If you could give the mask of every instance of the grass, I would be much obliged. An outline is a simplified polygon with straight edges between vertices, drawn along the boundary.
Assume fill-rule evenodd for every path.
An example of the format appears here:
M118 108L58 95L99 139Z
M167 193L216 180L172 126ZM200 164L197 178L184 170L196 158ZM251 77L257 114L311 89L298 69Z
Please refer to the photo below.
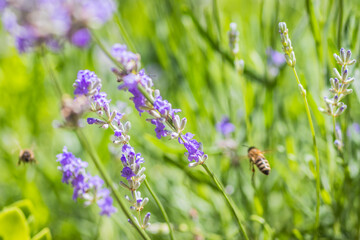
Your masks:
M360 239L360 188L359 184L360 134L351 127L360 118L359 97L356 91L347 97L349 109L336 122L342 127L345 144L342 157L338 155L333 142L333 120L317 110L323 103L335 63L331 54L338 53L340 46L352 50L355 60L360 58L359 31L360 8L355 0L340 4L335 1L257 1L250 5L243 1L166 1L122 1L113 20L94 33L106 50L115 42L126 43L141 54L143 67L153 76L154 84L175 108L181 108L188 121L186 130L195 134L209 156L206 164L216 175L234 204L241 214L240 218L250 239L313 239L316 224L317 189L321 198L319 210L318 235L320 239ZM172 225L176 239L242 239L233 214L212 180L200 166L189 170L183 148L175 142L155 139L152 125L145 121L146 115L140 117L129 100L130 94L118 91L116 80L109 69L113 65L96 43L83 50L68 45L59 53L46 54L46 59L40 53L18 54L9 35L2 29L0 33L0 87L1 93L0 116L0 209L22 199L30 199L35 210L31 230L32 237L45 227L49 228L54 239L132 239L138 233L127 224L127 218L120 209L113 218L100 217L96 206L85 207L71 199L72 188L62 183L55 158L65 144L78 156L89 162L92 174L100 174L74 132L53 127L53 120L61 120L60 111L61 100L49 71L59 80L59 89L72 96L72 85L79 69L94 70L103 81L103 88L114 103L121 101L127 104L126 119L132 122L131 141L135 149L144 155L147 181L163 206ZM294 72L288 67L280 68L277 76L270 76L266 53L268 47L282 51L277 26L278 21L286 21L296 56L298 76L307 92L307 98L314 125L321 167L317 174L316 160L305 108L294 79ZM119 192L120 199L126 193L116 184L120 181L121 161L109 149L110 132L86 125L83 131L107 174ZM144 184L140 191L151 199L145 210L151 212L151 228L147 233L151 239L170 239L163 214ZM250 180L252 174L246 157L247 149L243 144L255 146L262 150L273 150L266 155L271 167L271 175L265 176L256 169L253 185ZM228 49L227 32L231 21L237 23L240 34L240 58L245 61L244 74L240 77L234 69L232 58ZM231 135L238 147L232 151L225 150L218 145L223 138L216 130L215 125L225 115L229 116L237 130ZM16 166L21 148L33 148L38 163L34 165ZM314 176L320 176L318 180L322 187L319 192ZM247 118L251 128L246 127ZM345 133L350 129L351 135Z

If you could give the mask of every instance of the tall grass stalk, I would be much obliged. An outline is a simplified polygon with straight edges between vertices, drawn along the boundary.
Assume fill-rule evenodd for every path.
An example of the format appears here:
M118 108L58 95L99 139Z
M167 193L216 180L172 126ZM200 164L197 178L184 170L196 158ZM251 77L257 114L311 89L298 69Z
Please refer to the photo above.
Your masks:
M169 218L165 210L165 209L154 191L152 189L147 180L146 178L144 181L145 185L149 191L150 193L153 197L161 212L162 213L165 220L168 226L169 230L170 237L172 240L176 240L173 229L170 222Z
M324 88L324 78L325 74L324 63L324 57L323 53L322 42L321 33L318 21L317 21L315 12L312 0L306 0L306 8L309 19L312 34L315 41L316 49L316 51L318 58L321 70L321 78L320 76L321 81L319 83L320 90L321 92Z
M313 143L313 147L316 160L316 171L315 175L316 183L316 205L315 226L315 234L314 239L318 239L319 218L320 204L320 187L321 189L320 182L320 163L318 149L316 141L316 137L313 123L306 95L306 91L304 90L301 94L303 98L308 120L309 123L312 136ZM298 86L302 86L296 71L295 67L293 66L292 68L296 79L298 84Z

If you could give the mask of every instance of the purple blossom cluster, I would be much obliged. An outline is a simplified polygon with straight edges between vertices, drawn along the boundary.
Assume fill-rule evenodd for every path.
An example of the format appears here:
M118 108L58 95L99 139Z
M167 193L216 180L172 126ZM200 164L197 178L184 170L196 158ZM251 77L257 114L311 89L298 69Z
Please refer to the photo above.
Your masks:
M122 67L121 69L112 68L112 70L117 76L119 82L121 82L119 89L122 90L127 90L133 95L130 99L134 102L136 108L141 116L142 112L147 112L152 118L146 120L155 125L155 132L158 139L169 136L173 139L177 138L180 144L184 145L188 152L185 154L190 162L190 166L195 166L202 163L207 159L207 155L202 150L201 144L194 139L192 139L194 135L190 133L183 134L185 127L187 121L185 117L181 119L177 113L181 111L180 109L173 109L171 103L161 97L159 89L153 89L153 83L151 78L146 74L144 69L139 70L140 68L140 57L139 55L127 50L126 45L115 44L111 51L112 56L115 58ZM169 128L165 128L167 124Z
M225 116L223 116L222 120L216 124L216 127L217 131L226 137L228 137L230 133L234 132L235 131L235 127L230 121L229 117Z
M114 143L126 143L130 140L130 136L127 133L130 128L130 122L126 122L124 125L120 120L121 120L124 114L116 110L110 108L111 99L108 99L106 93L101 91L102 86L101 81L94 72L87 70L80 70L77 75L77 79L73 85L75 89L73 94L77 97L83 96L87 97L90 103L90 111L91 111L97 114L96 118L91 117L86 119L89 125L98 125L103 128L106 129L110 127L114 132Z
M74 45L78 47L85 47L91 42L91 36L89 28L95 28L100 26L110 19L115 9L115 5L113 0L74 0L70 1L66 0L31 0L27 1L23 0L0 0L0 10L2 13L2 20L4 28L15 38L15 43L17 48L20 53L26 52L35 47L44 44L54 50L60 49L61 43L65 40L69 41Z
M130 209L136 212L141 212L146 204L148 203L149 199L141 197L141 193L138 189L143 181L144 181L146 177L144 173L146 168L140 165L145 162L143 158L142 158L140 153L135 153L134 149L128 144L124 144L122 147L122 152L121 161L123 165L123 168L121 172L121 176L127 180L127 184L121 180L120 185L131 192L131 196L125 196L125 197L131 205ZM135 215L134 218L138 225L145 229L150 225L149 221L150 217L149 211L145 216L142 223L140 223L141 219L138 219Z
M280 68L286 63L286 61L284 55L270 47L266 49L267 61L267 63L269 67L269 74L273 77L274 77L278 76Z
M83 161L79 158L76 158L70 151L69 153L66 147L63 148L63 153L57 155L57 161L62 165L57 168L63 172L62 182L68 184L70 183L74 189L73 198L75 200L79 199L83 199L86 206L96 202L101 210L100 215L105 215L109 216L118 210L112 205L113 201L112 197L110 195L110 190L104 187L103 188L104 182L99 176L91 176L91 174L86 172L86 168L88 165L88 163Z
M146 177L144 173L146 169L140 165L145 162L140 153L135 153L134 149L129 145L130 137L128 134L131 126L130 122L122 123L121 120L124 114L114 109L109 106L111 100L107 99L107 95L105 92L101 92L101 80L97 77L95 73L88 70L82 70L78 72L77 78L73 85L75 88L74 93L76 97L87 97L91 105L90 110L98 115L96 118L87 118L87 123L90 125L99 125L105 129L111 128L114 132L113 143L122 145L122 153L121 160L123 167L120 175L127 180L127 184L121 180L120 185L131 192L131 197L126 196L126 198L131 204L130 210L131 209L137 212L141 211L148 202L148 198L141 198L141 193L137 190ZM141 220L134 216L136 223L144 229L149 226L150 213L147 213L140 225ZM133 59L130 54L126 59ZM125 61L125 57L119 59Z

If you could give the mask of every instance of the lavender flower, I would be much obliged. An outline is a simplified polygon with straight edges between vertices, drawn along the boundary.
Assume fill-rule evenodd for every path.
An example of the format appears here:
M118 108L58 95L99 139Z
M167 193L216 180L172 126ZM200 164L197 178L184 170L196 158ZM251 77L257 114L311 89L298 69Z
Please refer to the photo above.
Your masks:
M86 168L88 165L88 163L83 161L79 158L76 158L70 151L69 153L66 147L63 148L63 153L57 155L57 161L62 165L57 168L63 172L63 177L61 181L67 184L71 183L71 184L74 189L73 198L74 200L81 199L85 200L85 205L87 206L93 203L97 203L101 210L100 215L105 215L109 216L117 211L117 210L112 204L113 201L110 195L110 191L103 187L104 181L98 176L92 176L88 173L86 173Z
M110 107L111 100L107 99L107 95L105 92L101 92L101 81L96 75L96 74L88 70L80 70L73 86L75 87L74 94L78 97L87 97L91 105L90 110L96 114L97 118L89 117L87 121L89 125L99 125L105 129L111 128L114 133L113 144L122 144L122 153L121 160L123 167L120 175L127 180L127 184L121 180L120 185L131 192L131 197L125 196L132 206L129 208L137 212L141 212L148 201L148 198L142 199L140 191L138 189L146 177L144 173L145 168L140 165L145 162L140 153L135 153L134 149L129 145L130 137L128 134L131 126L130 122L122 123L121 121L124 114ZM112 199L105 197L97 204L103 208L102 213L107 214L112 209L107 206L112 203ZM137 90L135 80L130 72L124 84L134 92ZM137 220L137 216L133 216L136 224L145 229L150 225L149 221L150 213L147 213L142 224L138 218ZM138 76L146 81L143 73ZM120 58L125 62L125 57ZM122 51L125 49L121 49L117 51Z
M223 116L222 120L216 124L216 128L218 132L222 134L226 137L231 133L235 131L235 126L231 123L229 118L225 116Z
M100 26L110 19L115 9L114 1L110 0L75 0L71 1L55 0L11 1L4 2L3 0L0 3L0 11L4 11L2 19L4 28L14 37L17 49L21 53L26 52L33 48L44 44L53 49L58 49L59 45L64 39L69 41L76 46L81 47L85 47L90 43L91 37L89 28L95 28Z
M351 52L349 49L345 54L345 49L341 48L340 51L340 56L334 54L334 57L339 65L342 65L340 74L336 68L333 69L335 78L330 78L331 87L329 90L332 95L333 93L333 98L324 97L326 108L319 108L320 111L332 116L336 117L342 114L347 107L341 100L347 95L352 93L352 89L349 89L350 84L354 81L354 78L348 76L348 70L347 66L355 64L356 60L351 60Z
M140 56L127 50L125 45L115 44L112 49L111 53L114 58L122 65L122 69L113 68L112 71L117 75L118 81L122 83L119 87L120 90L127 90L134 96L130 98L134 103L139 113L147 112L152 118L146 119L154 125L157 138L169 136L173 139L177 138L179 142L189 151L185 154L190 162L195 161L189 165L191 166L195 166L202 163L207 159L207 155L202 150L201 144L192 138L193 134L189 133L182 135L187 121L185 117L181 119L177 113L181 111L180 109L173 109L171 103L161 97L159 89L153 89L153 83L151 78L147 75L143 69L139 71L140 63ZM170 129L166 129L165 124L169 126Z

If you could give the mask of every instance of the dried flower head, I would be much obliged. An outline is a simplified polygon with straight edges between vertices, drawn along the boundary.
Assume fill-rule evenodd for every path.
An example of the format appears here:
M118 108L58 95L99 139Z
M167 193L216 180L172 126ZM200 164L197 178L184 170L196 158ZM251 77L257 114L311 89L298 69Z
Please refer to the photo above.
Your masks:
M79 121L81 118L84 112L86 112L89 108L89 103L86 97L81 97L81 96L74 99L66 95L64 95L62 99L61 115L62 115L65 120L65 122L59 126L64 127L68 127L73 128L81 126Z

